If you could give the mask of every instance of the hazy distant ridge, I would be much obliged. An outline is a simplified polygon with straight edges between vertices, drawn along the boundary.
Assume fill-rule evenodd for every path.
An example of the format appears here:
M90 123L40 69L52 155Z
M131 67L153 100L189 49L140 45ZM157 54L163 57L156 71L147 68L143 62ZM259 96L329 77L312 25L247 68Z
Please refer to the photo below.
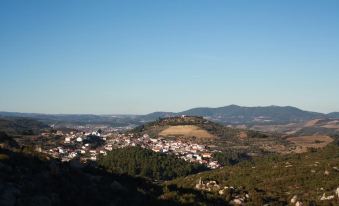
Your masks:
M330 118L339 118L339 112L331 112L333 113L329 113L327 116Z
M282 123L285 122L297 122L304 121L317 118L325 118L330 117L325 114L321 113L306 111L299 109L295 107L287 106L283 107L279 106L255 107L243 107L235 105L229 105L229 106L214 108L203 107L190 109L182 112L177 113L165 112L158 112L149 114L144 116L145 120L151 117L156 118L178 115L184 115L201 116L218 121L226 123L240 123L263 122L261 123L270 122Z
M202 116L208 119L219 122L229 124L249 124L256 123L254 124L263 123L283 123L298 122L321 118L339 118L339 112L335 112L327 114L302 110L298 108L290 106L274 106L252 107L244 107L236 105L231 105L227 106L215 108L204 107L194 108L184 111L176 113L172 112L155 112L144 115L102 115L80 114L61 114L63 115L49 114L23 113L11 112L0 112L0 117L27 117L36 119L46 123L65 122L79 123L83 124L88 123L95 123L99 124L102 123L111 124L115 126L121 126L130 124L139 125L144 122L153 121L160 118L183 115L198 116Z

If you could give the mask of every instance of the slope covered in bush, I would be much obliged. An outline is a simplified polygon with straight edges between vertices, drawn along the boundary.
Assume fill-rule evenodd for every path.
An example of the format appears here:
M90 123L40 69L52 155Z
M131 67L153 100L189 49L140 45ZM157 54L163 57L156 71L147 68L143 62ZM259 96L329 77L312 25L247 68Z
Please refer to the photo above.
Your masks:
M187 175L207 170L205 166L197 164L190 163L171 155L153 152L152 150L144 149L140 147L129 147L125 148L115 149L99 159L98 164L107 170L116 173L128 174L133 176L138 175L155 179L160 180L167 180L182 176L187 176Z

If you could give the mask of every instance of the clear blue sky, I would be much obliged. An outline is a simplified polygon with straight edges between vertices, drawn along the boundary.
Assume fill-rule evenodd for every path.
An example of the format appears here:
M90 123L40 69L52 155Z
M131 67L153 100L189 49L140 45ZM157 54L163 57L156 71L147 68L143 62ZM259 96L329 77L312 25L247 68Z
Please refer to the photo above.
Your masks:
M143 1L45 0L1 0L0 5L0 111L36 112L47 113L94 113L101 114L134 113L141 114L156 111L179 111L198 106L214 107L235 104L247 106L266 105L288 105L321 112L339 111L339 0L269 0L265 1L241 0L163 0Z

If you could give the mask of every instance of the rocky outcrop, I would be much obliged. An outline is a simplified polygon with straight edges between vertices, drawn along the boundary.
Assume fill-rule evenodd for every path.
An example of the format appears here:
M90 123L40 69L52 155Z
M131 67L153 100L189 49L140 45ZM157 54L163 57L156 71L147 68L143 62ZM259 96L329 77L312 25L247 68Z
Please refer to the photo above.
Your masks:
M201 180L201 177L199 181L196 185L196 189L200 190L211 191L216 191L220 190L220 187L216 181L205 181L205 182Z
M297 201L295 205L296 206L303 206L304 205L303 202L299 201Z
M200 177L198 184L197 182L196 187L196 189L201 190L212 192L216 192L221 196L223 196L228 201L230 205L243 205L248 201L250 200L250 195L246 192L238 189L232 186L220 186L217 182L212 180L206 181L202 181Z
M299 196L295 195L291 198L290 202L293 204L295 204L297 201L298 197Z
M334 195L326 196L326 195L324 192L322 196L320 199L322 201L327 200L331 200L335 198L335 196Z
M331 195L327 196L326 193L323 193L323 194L320 198L321 201L332 200L336 198L338 198L339 200L339 188L338 186L336 190L335 190L333 195Z

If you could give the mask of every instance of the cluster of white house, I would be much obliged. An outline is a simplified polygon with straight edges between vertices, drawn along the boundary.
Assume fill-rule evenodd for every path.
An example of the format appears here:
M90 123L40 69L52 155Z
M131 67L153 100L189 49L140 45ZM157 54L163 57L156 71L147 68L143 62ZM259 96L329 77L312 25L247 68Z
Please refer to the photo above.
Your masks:
M144 135L144 136L140 138L141 140L146 141L145 140L149 142L148 147L149 148L156 152L160 152L173 154L187 161L194 162L207 165L210 168L215 169L220 167L220 164L216 161L213 160L212 152L207 149L205 145L202 145L188 141L174 140L159 138L154 139L149 137L148 135Z
M69 161L73 159L78 157L84 160L90 160L94 161L97 160L97 155L100 154L106 155L107 153L105 149L102 146L94 148L91 143L85 142L91 137L95 137L104 143L111 134L102 135L100 132L97 131L93 132L86 133L82 132L70 132L65 134L61 132L57 132L57 135L60 135L64 137L64 141L61 144L54 148L50 149L46 152L54 157L60 159L63 161Z
M97 160L98 155L106 155L107 151L111 151L115 148L121 148L131 146L141 146L139 147L150 149L156 152L171 154L175 155L187 161L203 164L210 168L215 169L221 167L218 162L213 160L213 152L208 149L205 145L201 145L190 141L183 141L177 138L176 140L163 138L151 138L146 133L142 136L136 136L132 133L127 134L113 133L108 133L104 135L98 132L85 133L81 132L74 133L73 131L67 134L61 134L65 137L63 143L54 148L49 149L47 152L53 156L59 158L63 161L68 161L78 157L85 161L90 160L94 161ZM98 146L97 147L87 141L89 137L95 137L104 143Z
M156 152L166 153L169 154L173 154L187 161L194 162L207 165L210 168L215 169L220 167L220 164L216 161L213 160L212 152L207 149L205 145L201 145L193 142L187 141L182 141L179 139L174 140L158 137L160 138L151 138L146 134L140 137L134 137L134 134L130 134L126 135L121 135L116 138L108 141L112 143L107 145L107 149L111 149L114 146L118 145L119 147L136 146L141 146L139 147L150 149Z

